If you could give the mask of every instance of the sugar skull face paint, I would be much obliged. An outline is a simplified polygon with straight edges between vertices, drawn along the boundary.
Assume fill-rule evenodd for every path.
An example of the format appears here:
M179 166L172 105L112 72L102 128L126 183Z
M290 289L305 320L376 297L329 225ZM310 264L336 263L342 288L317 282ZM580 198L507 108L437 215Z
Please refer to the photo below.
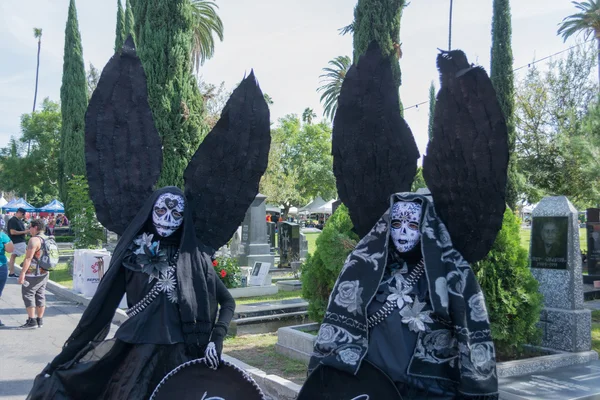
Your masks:
M171 193L164 193L158 197L154 205L152 215L154 225L158 234L163 237L167 237L173 234L183 223L183 214L185 203L183 196Z
M415 202L408 202L400 201L393 205L391 213L391 236L396 249L401 253L405 253L413 249L419 243L421 235L419 228L422 211L422 204Z

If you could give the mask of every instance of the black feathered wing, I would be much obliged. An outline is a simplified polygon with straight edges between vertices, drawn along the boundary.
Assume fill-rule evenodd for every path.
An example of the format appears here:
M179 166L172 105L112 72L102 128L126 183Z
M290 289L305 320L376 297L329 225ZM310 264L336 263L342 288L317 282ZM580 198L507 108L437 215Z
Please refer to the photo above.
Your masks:
M410 191L416 171L419 152L409 127L401 116L398 89L394 82L389 58L383 56L375 41L360 59L357 65L351 67L344 80L338 102L338 106L334 121L332 141L333 166L339 197L348 209L356 231L360 237L366 235L381 216L389 207L389 198L393 193Z
M85 150L87 174L91 199L95 205L97 217L101 224L111 231L121 235L133 219L143 203L153 193L153 188L160 174L162 163L162 144L154 123L151 110L148 103L146 77L140 60L137 56L131 35L127 40L121 52L114 55L104 69L89 104L85 119Z
M469 66L465 55L460 50L438 55L438 66L441 77L441 88L437 96L432 139L429 143L423 165L423 175L432 194L436 210L449 231L454 246L470 264L483 259L491 248L501 227L505 210L507 173L509 156L507 125L491 81L483 68Z
M234 91L222 112L221 117L213 129L206 137L193 157L184 174L186 197L193 208L196 233L200 242L216 251L229 240L242 221L248 208L258 193L259 182L267 167L270 144L270 115L268 106L252 72Z

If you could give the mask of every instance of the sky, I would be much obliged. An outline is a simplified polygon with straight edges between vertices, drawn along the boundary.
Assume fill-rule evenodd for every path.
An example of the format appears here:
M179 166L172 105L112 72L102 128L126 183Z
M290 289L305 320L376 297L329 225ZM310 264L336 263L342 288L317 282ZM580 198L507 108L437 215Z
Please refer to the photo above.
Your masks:
M200 69L201 80L216 84L223 82L231 89L253 68L264 92L269 94L275 103L271 107L271 119L275 121L289 113L301 114L306 107L312 107L320 118L322 109L316 89L320 86L319 75L330 60L341 55L352 55L352 36L339 36L338 29L352 22L356 0L216 0L225 29L223 42L217 43L214 57ZM20 115L32 111L35 82L37 43L33 36L33 27L43 28L38 97L38 107L45 97L59 101L68 0L0 0L0 147L5 146L11 137L20 135ZM439 48L447 50L449 0L412 0L403 13L401 33L403 83L400 93L402 102L407 108L427 100L431 80L439 87L435 59ZM564 43L556 34L559 22L566 16L575 12L570 0L512 0L513 51L515 68L560 51L577 43L573 38ZM471 62L482 66L489 71L491 38L492 0L454 0L452 48L464 50ZM76 0L86 68L91 63L101 70L113 54L116 20L116 0ZM405 110L405 117L413 132L421 153L425 151L427 140L428 110L427 104ZM522 78L527 68L516 73L516 78Z

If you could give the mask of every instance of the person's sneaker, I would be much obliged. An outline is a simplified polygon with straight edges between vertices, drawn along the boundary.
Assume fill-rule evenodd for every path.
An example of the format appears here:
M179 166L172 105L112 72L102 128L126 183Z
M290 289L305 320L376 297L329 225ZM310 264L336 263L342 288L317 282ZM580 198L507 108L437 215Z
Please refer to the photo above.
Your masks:
M9 273L8 277L13 278L18 278L18 275L14 273L10 274Z
M18 328L21 329L30 329L37 328L38 325L37 324L36 320L33 318L28 318L26 323Z
M44 327L43 326L43 318L36 318L38 328Z

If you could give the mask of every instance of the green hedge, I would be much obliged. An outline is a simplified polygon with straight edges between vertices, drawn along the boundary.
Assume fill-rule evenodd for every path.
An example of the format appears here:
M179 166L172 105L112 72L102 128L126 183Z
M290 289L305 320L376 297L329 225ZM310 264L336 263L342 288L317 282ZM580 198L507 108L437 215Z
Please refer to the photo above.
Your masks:
M359 238L352 230L353 226L346 207L342 204L328 220L316 241L317 247L313 255L309 255L301 270L302 290L302 297L309 302L308 312L310 318L314 321L321 321L324 316L330 294L346 258L356 245Z
M498 353L506 357L512 357L521 352L523 344L535 344L539 342L540 332L536 325L539 319L543 303L542 295L538 292L538 282L533 276L528 266L528 251L520 245L520 221L508 208L504 214L503 226L490 252L486 258L472 266L484 293L491 322L492 334Z
M74 240L74 236L56 236L55 238L55 242L58 243L72 243Z

